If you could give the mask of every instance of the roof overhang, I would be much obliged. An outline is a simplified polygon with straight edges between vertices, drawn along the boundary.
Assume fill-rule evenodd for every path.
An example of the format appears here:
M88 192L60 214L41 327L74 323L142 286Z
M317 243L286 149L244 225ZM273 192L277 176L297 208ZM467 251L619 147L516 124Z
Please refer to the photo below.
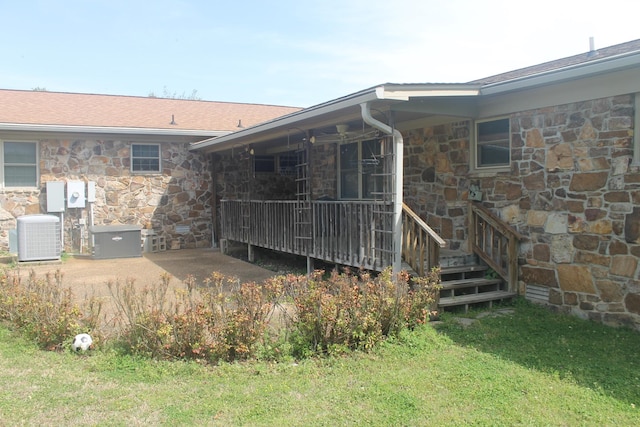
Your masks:
M10 123L0 123L0 132L11 134L15 132L22 134L50 134L73 135L81 134L123 136L143 138L175 138L187 141L196 141L204 138L219 137L230 134L229 131L187 130L182 129L180 130L156 128L111 127L91 126L53 125Z
M640 52L636 51L577 64L511 80L484 85L480 92L482 96L496 95L511 92L531 89L542 86L546 86L595 76L631 68L636 68L640 67Z
M269 141L277 141L281 144L294 134L304 134L309 130L316 130L339 123L362 122L360 104L369 103L373 112L385 114L394 111L397 106L405 105L397 110L407 117L411 114L417 116L425 113L420 108L414 112L408 105L421 99L430 98L438 98L443 96L461 98L474 97L478 95L480 90L480 85L452 84L386 84L374 87L293 113L264 123L223 136L209 139L192 144L191 149L209 152L219 152L241 146Z

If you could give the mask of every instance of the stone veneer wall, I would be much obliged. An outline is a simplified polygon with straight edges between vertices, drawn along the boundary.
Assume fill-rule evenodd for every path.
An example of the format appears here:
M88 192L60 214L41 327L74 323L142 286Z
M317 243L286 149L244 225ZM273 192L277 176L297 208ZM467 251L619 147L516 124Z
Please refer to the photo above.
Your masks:
M313 146L311 151L312 169L312 199L322 198L337 199L338 194L337 187L337 179L338 175L337 168L337 150L338 144L319 144Z
M200 154L188 152L188 143L162 143L162 172L155 174L131 174L130 169L130 141L112 140L71 140L49 139L39 141L40 189L32 191L4 191L0 197L0 206L14 217L26 214L46 213L46 181L96 181L96 201L93 207L94 225L114 225L118 224L137 225L147 228L152 227L158 235L164 235L170 248L195 248L211 246L210 176L208 162ZM75 252L80 252L80 242L84 242L83 252L87 249L88 239L87 225L80 225L81 219L89 225L90 211L88 202L85 209L67 209L64 216L65 250ZM1 245L8 245L3 236Z
M241 199L264 200L296 200L296 176L281 175L274 173L252 173L252 166L249 158L243 158L229 154L216 155L214 162L214 178L217 200L226 199L237 200ZM337 198L336 144L323 144L312 147L312 193L314 198L323 197Z
M479 185L484 195L483 203L529 239L520 245L520 284L522 294L530 284L549 289L548 303L566 312L614 325L626 324L640 329L640 172L631 168L633 130L634 98L627 95L515 113L511 115L512 155L510 172L484 176L469 172L469 122L460 122L408 132L405 137L405 201L446 238L452 248L467 248L467 196L470 183Z
M254 200L288 200L295 199L295 176L281 175L274 173L253 173L253 167L250 158L239 158L230 154L225 155L216 155L214 162L214 179L217 199L241 200L245 199Z
M417 213L442 237L446 240L450 249L460 249L465 247L467 236L466 224L467 218L467 195L470 182L468 175L469 169L469 121L463 121L412 131L404 136L404 201Z

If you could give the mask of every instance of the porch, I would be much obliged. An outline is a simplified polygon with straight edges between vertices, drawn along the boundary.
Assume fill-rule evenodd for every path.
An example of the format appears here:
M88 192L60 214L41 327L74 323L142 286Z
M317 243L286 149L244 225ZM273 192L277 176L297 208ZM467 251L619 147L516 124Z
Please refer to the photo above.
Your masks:
M415 275L422 276L433 267L441 267L442 289L438 303L442 309L461 305L466 310L472 305L497 301L511 298L517 294L518 269L517 264L518 243L523 237L479 204L469 203L471 253L463 255L440 251L447 243L407 206L403 205L401 230L402 244L400 248L394 248L393 207L391 203L372 201L298 201L222 200L221 205L221 239L248 244L250 260L253 246L307 257L309 270L313 268L313 260L376 271L394 266L395 255L401 257L402 267Z
M393 264L393 207L391 203L368 201L298 201L222 200L221 205L221 238L246 244L250 247L255 246L342 265L376 271L380 271Z

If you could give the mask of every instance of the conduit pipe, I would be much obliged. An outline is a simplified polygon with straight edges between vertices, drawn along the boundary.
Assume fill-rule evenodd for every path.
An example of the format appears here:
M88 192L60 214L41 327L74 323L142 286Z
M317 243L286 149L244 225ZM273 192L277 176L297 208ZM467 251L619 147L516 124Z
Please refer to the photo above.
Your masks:
M403 138L401 132L376 119L371 115L370 102L360 103L362 116L365 123L393 137L394 161L393 203L393 276L396 278L401 269L402 233L402 208L403 186Z

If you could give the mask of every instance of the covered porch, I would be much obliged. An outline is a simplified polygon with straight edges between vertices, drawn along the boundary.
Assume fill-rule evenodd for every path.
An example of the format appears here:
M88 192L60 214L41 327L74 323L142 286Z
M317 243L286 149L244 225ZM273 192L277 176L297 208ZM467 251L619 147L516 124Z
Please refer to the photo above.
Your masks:
M469 85L384 85L303 110L266 123L193 145L193 149L208 151L212 158L216 214L214 234L223 246L226 241L248 244L250 259L253 247L258 247L306 257L308 269L313 269L313 260L376 271L391 267L395 273L406 269L419 276L441 264L441 250L450 246L426 220L433 217L433 212L414 212L404 201L403 177L415 161L411 158L406 166L403 133L436 124L469 119L476 114L478 87ZM469 215L469 226L477 231L478 244L469 245L469 249L484 251L492 269L505 278L513 278L513 269L509 233L476 215ZM508 282L510 290L517 285Z

